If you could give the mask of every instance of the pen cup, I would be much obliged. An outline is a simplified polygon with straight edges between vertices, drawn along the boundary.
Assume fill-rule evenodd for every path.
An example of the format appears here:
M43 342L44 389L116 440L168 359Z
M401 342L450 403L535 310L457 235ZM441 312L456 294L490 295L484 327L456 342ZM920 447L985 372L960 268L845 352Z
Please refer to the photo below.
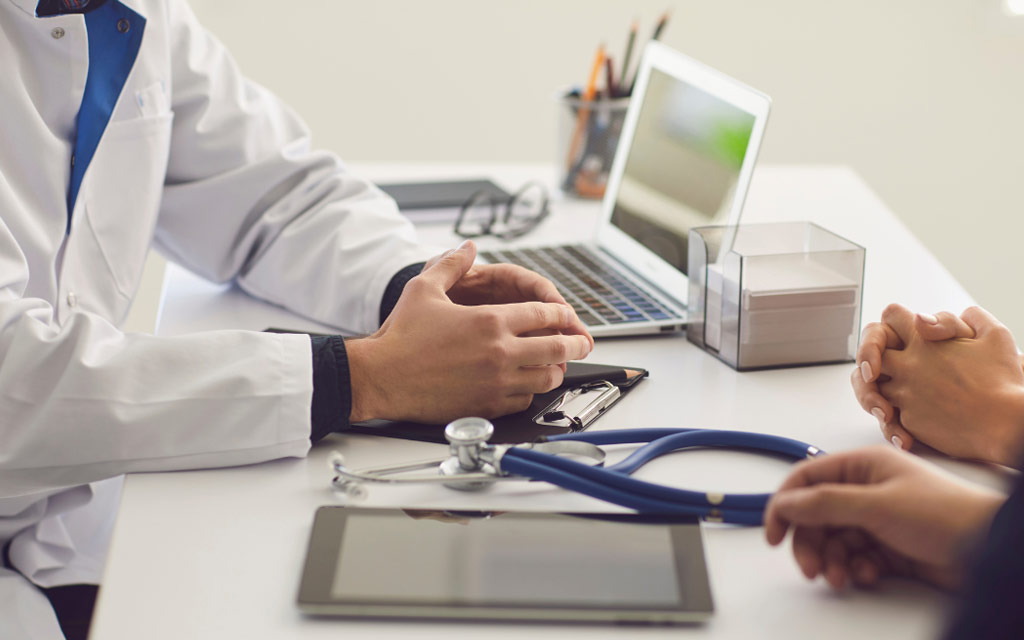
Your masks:
M559 98L559 147L557 151L557 161L561 169L561 188L567 194L587 198L600 199L603 195L629 103L629 97L586 100L574 94L566 94Z

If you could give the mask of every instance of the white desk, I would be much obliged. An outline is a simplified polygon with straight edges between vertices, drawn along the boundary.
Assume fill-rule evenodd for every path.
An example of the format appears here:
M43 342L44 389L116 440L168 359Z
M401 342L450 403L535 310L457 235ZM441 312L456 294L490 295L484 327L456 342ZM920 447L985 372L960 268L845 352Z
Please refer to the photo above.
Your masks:
M488 624L400 623L307 619L296 610L295 599L313 513L318 506L336 502L328 488L327 452L338 448L359 465L432 456L444 450L443 446L357 436L331 436L304 460L285 460L236 469L136 475L128 477L93 629L92 640L151 638L336 638L340 637L497 638L558 635L567 638L708 636L743 639L758 637L929 638L937 634L949 599L929 588L907 583L889 583L875 592L833 595L821 584L808 584L799 574L788 549L769 549L761 529L708 525L704 535L717 613L708 624L691 628L571 626L547 627ZM857 406L847 381L853 365L798 368L739 374L678 336L599 340L591 361L648 367L652 375L592 428L644 426L708 426L762 431L791 436L833 451L881 442L876 423ZM853 172L843 167L767 167L756 172L745 215L746 222L809 219L868 248L862 316L871 321L892 300L923 311L959 310L972 303L968 295ZM213 286L171 266L167 275L158 332L167 335L214 328L314 327L287 312L249 299L237 290ZM603 503L546 487L512 484L481 494L464 494L439 487L403 488L371 487L367 505L513 509L608 510ZM739 453L691 452L664 459L644 471L642 476L709 489L758 492L777 485L788 469L783 463ZM549 173L538 167L370 167L363 172L378 179L490 174L513 188L526 179ZM557 202L553 218L545 223L550 233L582 234L597 216L594 203ZM425 240L452 244L447 224L422 229ZM957 464L957 471L985 480L983 471Z

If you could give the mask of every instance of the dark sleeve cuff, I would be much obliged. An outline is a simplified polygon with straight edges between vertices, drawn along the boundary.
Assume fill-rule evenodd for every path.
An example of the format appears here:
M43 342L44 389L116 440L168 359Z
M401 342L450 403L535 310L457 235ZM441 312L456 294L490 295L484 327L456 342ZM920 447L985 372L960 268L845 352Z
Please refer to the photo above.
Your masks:
M946 640L1020 637L1024 626L1024 610L1019 606L1020 595L1024 589L1024 556L1019 549L1024 538L1024 476L1018 476L1014 490L994 518L987 537L973 554L973 565L970 571L953 620L945 636Z
M406 267L395 274L390 281L386 288L381 302L379 318L379 323L382 325L393 309L401 295L407 282L420 273L425 265L425 263L417 263Z
M313 362L313 390L311 412L311 441L315 443L330 433L344 430L349 426L352 404L352 398L350 374L345 344L342 336L311 336L311 342Z

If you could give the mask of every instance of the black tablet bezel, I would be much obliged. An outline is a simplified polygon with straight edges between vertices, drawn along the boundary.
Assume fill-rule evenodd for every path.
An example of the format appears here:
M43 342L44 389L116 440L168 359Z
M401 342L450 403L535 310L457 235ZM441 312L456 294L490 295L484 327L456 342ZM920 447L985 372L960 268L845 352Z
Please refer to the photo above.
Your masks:
M713 607L699 522L695 519L675 517L574 513L505 512L501 517L542 518L584 517L649 523L653 526L669 526L680 599L674 606L626 606L618 608L556 604L550 605L433 603L369 600L338 600L330 596L346 521L350 514L368 513L405 518L410 517L398 509L373 509L326 506L317 510L306 556L298 599L299 609L308 614L365 618L501 620L510 621L611 622L667 624L695 623L704 620L712 614Z
M512 196L489 178L472 179L409 182L397 183L378 183L378 187L393 198L401 211L406 212L424 209L453 208L460 207L478 192L485 192L503 202Z

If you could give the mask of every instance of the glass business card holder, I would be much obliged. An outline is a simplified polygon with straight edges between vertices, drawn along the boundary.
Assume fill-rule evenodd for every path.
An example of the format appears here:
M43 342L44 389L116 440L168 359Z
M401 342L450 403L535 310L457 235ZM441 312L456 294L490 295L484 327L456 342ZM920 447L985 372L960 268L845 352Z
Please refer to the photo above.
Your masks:
M688 339L738 370L853 361L859 335L865 249L811 222L784 223L701 227L689 231L689 260Z

